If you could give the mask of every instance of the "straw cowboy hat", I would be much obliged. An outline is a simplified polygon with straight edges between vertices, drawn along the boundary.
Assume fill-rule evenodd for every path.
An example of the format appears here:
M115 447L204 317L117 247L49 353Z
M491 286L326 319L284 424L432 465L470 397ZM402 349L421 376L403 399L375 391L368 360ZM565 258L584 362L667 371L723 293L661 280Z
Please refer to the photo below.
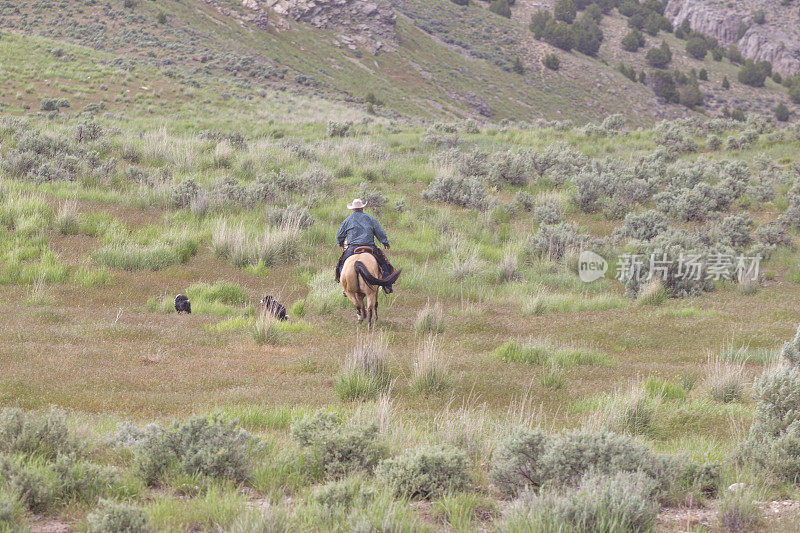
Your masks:
M362 201L360 198L355 198L352 202L347 204L347 208L351 210L356 209L361 209L367 206L367 202Z

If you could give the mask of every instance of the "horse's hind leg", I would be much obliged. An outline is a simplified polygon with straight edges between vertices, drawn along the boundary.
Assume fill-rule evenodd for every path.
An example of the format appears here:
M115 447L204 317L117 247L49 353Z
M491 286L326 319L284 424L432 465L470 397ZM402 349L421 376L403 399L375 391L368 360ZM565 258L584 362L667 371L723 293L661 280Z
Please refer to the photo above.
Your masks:
M366 297L367 301L366 306L367 304L368 324L373 327L377 319L377 290L373 290L368 293Z
M347 297L353 304L356 310L358 322L362 322L364 318L363 305L363 298L360 294L356 294L348 292L346 292Z

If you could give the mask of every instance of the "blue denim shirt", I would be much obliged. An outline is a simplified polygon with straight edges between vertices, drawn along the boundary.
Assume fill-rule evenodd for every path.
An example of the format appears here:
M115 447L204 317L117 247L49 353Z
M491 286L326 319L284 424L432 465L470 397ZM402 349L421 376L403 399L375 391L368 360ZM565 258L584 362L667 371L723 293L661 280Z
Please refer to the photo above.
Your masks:
M370 215L359 211L354 211L351 215L344 220L339 229L337 235L337 242L341 246L346 242L350 245L374 245L374 239L376 239L385 246L389 245L386 233L376 219Z

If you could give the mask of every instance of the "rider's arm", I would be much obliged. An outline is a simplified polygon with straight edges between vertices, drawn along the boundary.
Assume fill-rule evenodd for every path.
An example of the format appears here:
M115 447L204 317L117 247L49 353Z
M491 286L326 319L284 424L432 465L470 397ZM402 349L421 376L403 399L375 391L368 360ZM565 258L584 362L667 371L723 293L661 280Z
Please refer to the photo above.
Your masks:
M347 231L349 228L348 223L350 219L346 218L342 223L337 233L336 237L339 247L343 246L346 237Z
M372 218L373 226L373 233L377 240L382 243L385 247L389 246L388 238L384 230L378 221Z

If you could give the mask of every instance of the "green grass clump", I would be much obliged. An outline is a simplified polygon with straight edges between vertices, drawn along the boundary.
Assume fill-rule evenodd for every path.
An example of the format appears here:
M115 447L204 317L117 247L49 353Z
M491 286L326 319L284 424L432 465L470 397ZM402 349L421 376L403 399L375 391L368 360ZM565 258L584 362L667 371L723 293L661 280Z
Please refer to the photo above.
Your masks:
M254 467L251 483L252 487L259 492L266 495L274 502L296 493L323 477L324 473L322 466L312 453L306 453L302 450L295 448L279 448L272 452Z
M555 365L563 367L569 367L581 365L598 366L610 364L610 360L601 352L589 348L555 344L545 340L531 340L525 343L514 340L509 340L491 353L493 357L506 362L513 362L537 365Z
M15 249L3 254L2 246L3 236L0 234L0 257L4 259L4 264L0 265L0 284L16 284L20 285L43 284L53 284L60 283L66 280L68 276L68 267L59 261L54 252L47 246L39 244L29 245Z
M560 367L556 365L551 365L544 374L542 374L540 381L543 387L555 390L558 390L566 387L567 383L567 379L564 370Z
M202 302L216 302L227 305L234 306L239 306L246 305L249 301L249 295L246 290L237 284L222 281L218 281L213 284L201 283L196 283L187 288L186 294L192 303L193 310Z
M540 365L544 364L548 361L550 354L547 350L537 346L528 346L515 340L509 340L497 348L492 353L493 357L506 362L521 362Z
M336 393L339 398L344 401L351 401L375 398L382 392L388 389L390 380L387 376L377 375L370 373L358 368L349 368L340 373L336 378L333 386Z
M669 400L681 400L686 398L687 392L681 384L655 376L650 376L645 382L644 387L645 391L649 396Z
M281 429L289 429L292 420L308 414L308 409L301 407L279 406L248 406L230 405L221 409L221 413L226 416L229 420L236 420L240 426L248 430Z
M326 272L320 272L312 276L308 283L308 294L305 300L305 308L313 313L322 315L332 313L335 309L353 305L343 296L341 286L334 282L332 273Z
M263 312L253 321L252 332L253 338L258 345L266 345L277 346L285 343L286 335L280 326L281 322L274 317L271 313Z
M0 487L0 531L15 531L15 528L22 525L22 521L25 514L25 508L19 497L16 493L9 490L4 487Z
M65 201L60 205L53 222L54 228L57 232L63 235L74 235L80 233L80 217L77 211L77 207L74 201Z
M355 346L346 358L342 369L334 381L334 389L341 400L348 401L375 398L382 392L388 389L392 380L386 362L387 343L384 338L380 336L365 338L358 338Z
M710 397L714 400L721 403L740 402L744 399L745 391L743 370L744 372L743 363L734 363L723 361L721 357L715 356L709 356L707 367L706 383Z
M247 501L239 492L238 488L232 486L212 484L197 497L189 498L174 496L155 499L147 505L146 510L150 526L156 531L175 531L184 529L188 523L206 530L214 530L221 529L225 530L244 514L247 508Z
M197 253L198 247L197 241L187 239L174 242L158 242L144 245L131 242L117 242L101 247L92 254L93 259L100 264L129 271L144 270L156 271L172 265L186 263L191 257Z
M81 213L79 216L79 232L90 236L101 237L108 234L113 234L126 231L127 229L121 221L112 215L104 212L96 213Z
M655 279L642 287L637 296L636 301L637 305L644 306L659 306L667 300L667 292L660 280Z
M601 311L625 307L629 304L625 298L612 294L589 295L585 294L561 293L548 293L540 291L522 302L522 315L533 315L538 316L551 313L574 313L590 311Z
M169 313L175 312L174 300L171 296L164 295L160 298L152 297L148 299L145 306L146 310L150 312Z
M242 316L232 316L212 325L205 325L203 326L206 331L217 333L221 333L231 331L241 331L249 328L254 327L254 320L252 317Z
M297 318L303 318L306 314L306 303L305 299L300 299L292 304L289 310L289 316Z
M754 493L746 488L738 488L735 490L730 490L726 491L721 501L718 518L720 526L726 531L731 533L757 530L761 521L762 513L761 506L756 502L759 500Z
M49 227L54 217L52 210L43 197L23 194L7 194L4 198L0 198L0 225L12 230L17 234L25 237L29 237L37 234Z
M451 492L434 501L432 505L432 512L433 516L446 523L455 531L465 532L478 530L483 519L494 514L496 506L495 502L489 498L473 492Z
M214 325L204 326L206 330L218 333L239 329L244 329L253 324L252 309L249 305L249 296L245 289L234 283L220 281L213 284L203 283L196 283L188 287L186 294L190 300L193 314L206 314L229 317L229 319ZM174 297L166 294L159 298L149 298L146 305L147 311L154 312L170 313L174 312Z
M780 357L780 349L757 348L741 347L739 348L727 347L720 353L720 358L724 361L734 363L759 364L767 364L777 361Z
M111 275L106 268L93 269L85 267L80 267L72 274L72 281L78 285L85 288L92 288L104 286L108 286L111 282Z
M255 319L252 324L252 335L257 344L277 346L286 343L289 336L296 333L305 332L310 329L310 325L303 322L297 322L281 321L269 312L261 312Z
M712 310L702 310L693 306L683 308L671 309L667 310L665 314L670 317L677 318L697 318L714 316L716 312Z
M241 267L260 265L264 267L270 267L288 262L296 256L300 230L299 222L295 220L290 220L279 226L268 227L259 232L246 226L242 223L238 224L220 220L213 229L211 247L217 255L226 259L236 266Z
M441 351L437 349L434 337L430 336L425 340L420 343L416 351L416 359L414 363L413 372L411 383L412 388L423 394L428 394L438 392L447 388L450 380L449 371L449 362Z

